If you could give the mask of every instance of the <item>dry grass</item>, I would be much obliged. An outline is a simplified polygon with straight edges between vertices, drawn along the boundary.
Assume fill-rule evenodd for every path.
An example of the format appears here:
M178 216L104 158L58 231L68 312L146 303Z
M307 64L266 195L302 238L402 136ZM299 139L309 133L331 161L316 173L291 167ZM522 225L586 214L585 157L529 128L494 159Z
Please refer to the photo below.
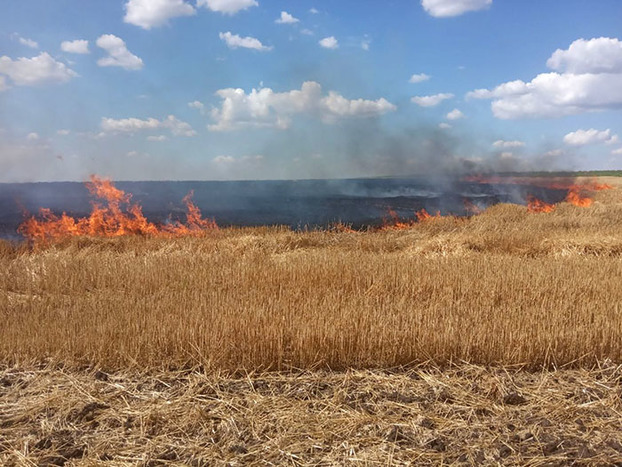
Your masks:
M622 361L622 207L619 189L599 193L596 204L586 209L563 204L552 214L532 214L520 205L497 205L470 219L438 218L401 231L348 233L330 232L294 232L279 228L228 229L200 238L164 239L127 238L109 239L77 239L35 250L3 244L0 253L0 357L4 362L53 361L118 369L133 367L185 368L198 367L236 371L299 368L383 368L429 361L439 365L463 361L475 364L521 365L534 368L568 365L588 366L605 359Z
M386 371L311 372L255 375L233 378L197 371L137 373L107 373L99 371L68 371L61 368L0 368L0 464L5 465L247 465L439 465L443 464L482 465L611 465L622 461L622 367L607 363L598 369L531 373L464 365L441 370L427 366L394 373Z

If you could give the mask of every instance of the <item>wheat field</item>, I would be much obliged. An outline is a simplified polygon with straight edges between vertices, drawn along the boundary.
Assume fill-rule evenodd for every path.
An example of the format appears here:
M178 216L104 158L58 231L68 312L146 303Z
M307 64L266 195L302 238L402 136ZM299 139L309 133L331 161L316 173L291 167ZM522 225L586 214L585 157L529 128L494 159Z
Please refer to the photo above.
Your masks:
M334 230L295 232L285 228L221 229L198 238L169 239L132 237L110 239L80 238L33 248L2 243L0 256L0 358L6 362L59 362L108 368L173 368L200 367L231 371L306 369L382 368L430 362L440 366L461 362L491 365L520 365L530 368L592 365L603 360L622 361L622 208L619 189L596 193L595 204L585 209L562 203L554 212L534 214L517 205L496 205L471 218L434 218L402 230L355 232Z
M562 203L551 213L530 213L525 206L498 205L468 219L434 218L397 230L353 232L341 225L322 231L295 232L285 228L220 229L195 238L75 238L47 244L0 244L0 464L11 466L62 465L72 466L259 465L619 465L622 461L622 286L622 189L596 192L594 203L586 209Z

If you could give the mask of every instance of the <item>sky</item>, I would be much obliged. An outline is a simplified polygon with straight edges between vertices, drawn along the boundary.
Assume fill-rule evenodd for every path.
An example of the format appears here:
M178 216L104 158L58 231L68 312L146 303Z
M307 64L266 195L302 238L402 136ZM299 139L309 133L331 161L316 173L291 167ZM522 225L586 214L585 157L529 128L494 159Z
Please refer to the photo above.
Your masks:
M3 0L0 4L0 182L81 181L93 173L119 180L220 180L333 178L424 175L437 172L465 173L493 171L622 169L622 1L616 0L108 0Z

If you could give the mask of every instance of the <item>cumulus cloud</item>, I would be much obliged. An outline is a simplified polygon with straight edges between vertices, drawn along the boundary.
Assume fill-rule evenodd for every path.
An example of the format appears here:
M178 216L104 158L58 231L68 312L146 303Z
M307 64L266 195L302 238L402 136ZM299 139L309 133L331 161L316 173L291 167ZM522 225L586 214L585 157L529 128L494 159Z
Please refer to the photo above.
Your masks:
M493 147L500 148L516 148L523 147L525 146L525 142L516 140L512 141L498 140L493 143Z
M622 147L611 151L611 154L614 155L622 155Z
M619 140L618 135L611 134L610 128L602 131L594 129L584 130L581 129L574 132L569 133L564 136L563 140L565 144L573 146L583 146L585 145L602 143L609 144L616 144Z
M21 44L26 46L30 48L37 49L39 48L39 44L35 41L31 39L28 38L18 37L18 40Z
M452 127L451 125L445 122L441 122L439 125L439 128L444 129L451 129Z
M127 133L132 134L143 131L162 129L169 129L174 136L185 136L189 137L197 135L189 124L178 119L171 114L167 118L161 121L154 118L143 119L133 118L118 119L108 118L102 118L100 126L104 133Z
M196 12L195 8L183 0L128 0L125 6L126 13L124 17L124 22L135 25L148 30L168 23L169 19L184 16L193 16Z
M502 119L537 118L551 118L610 109L618 109L622 107L622 55L618 50L620 43L617 39L600 38L587 41L582 39L573 42L567 50L558 50L547 60L547 65L562 73L552 72L539 74L529 82L518 80L503 83L492 89L479 89L468 93L466 98L492 99L491 109L496 117Z
M433 107L439 104L443 101L454 97L454 95L450 93L440 93L440 94L425 96L415 96L411 98L411 102L412 102L422 107Z
M72 41L63 41L61 44L61 50L67 53L82 54L89 54L90 52L88 47L89 41L87 40L74 40Z
M242 10L245 10L251 7L260 5L256 0L197 0L197 7L205 7L213 11L219 12L224 14L233 15Z
M96 42L97 46L108 52L108 56L98 60L97 64L102 67L111 66L121 67L127 70L140 70L143 66L143 60L133 54L128 50L124 41L120 38L111 34L107 34L99 37Z
M547 61L547 66L553 70L578 74L587 73L622 73L622 42L615 38L600 37L587 40L583 39L579 39L573 42L567 50L557 49Z
M30 141L35 141L39 140L39 136L38 133L34 132L32 132L27 135L27 139Z
M492 0L421 0L421 4L426 12L432 16L437 17L450 17L462 15L467 12L481 10L487 8L492 4Z
M228 88L219 90L216 94L222 101L220 107L212 109L210 116L215 122L207 127L213 131L235 130L250 127L267 127L283 129L290 127L292 116L299 114L313 115L328 124L344 118L359 118L379 116L388 112L396 110L396 106L382 98L375 100L356 99L350 100L331 90L327 95L323 95L320 83L309 81L302 84L301 90L295 90L279 93L269 88L254 89L247 95L243 89Z
M193 108L203 112L205 108L205 105L201 102L197 100L188 103L189 108Z
M65 129L61 129L57 131L57 135L62 136L66 136L70 134L70 130Z
M285 11L281 11L280 18L274 21L276 22L274 23L281 24L294 24L299 22L299 19L296 18L287 12Z
M224 41L229 48L234 49L241 48L245 48L252 49L260 51L270 51L274 47L263 45L260 40L252 37L242 37L236 34L232 34L231 32L222 33L222 31L219 35L220 39Z
M37 56L32 58L27 58L23 57L13 60L9 57L5 56L0 57L0 75L6 75L15 85L22 86L31 86L49 83L63 83L79 75L64 64L53 59L49 54L44 52ZM0 83L0 89L2 89L2 83Z
M361 48L366 51L369 51L371 42L371 39L366 38L361 41Z
M315 8L311 8L310 10L309 8L309 12L312 14L318 14L319 12L320 11Z
M424 73L419 73L421 74L414 74L410 77L409 82L410 83L418 83L429 80L431 77L428 75Z
M464 118L464 114L458 109L453 109L453 110L449 112L446 116L447 119L450 120L457 120L463 118Z
M319 45L324 48L331 49L337 49L339 46L337 39L333 36L329 36L329 37L324 38L319 41Z

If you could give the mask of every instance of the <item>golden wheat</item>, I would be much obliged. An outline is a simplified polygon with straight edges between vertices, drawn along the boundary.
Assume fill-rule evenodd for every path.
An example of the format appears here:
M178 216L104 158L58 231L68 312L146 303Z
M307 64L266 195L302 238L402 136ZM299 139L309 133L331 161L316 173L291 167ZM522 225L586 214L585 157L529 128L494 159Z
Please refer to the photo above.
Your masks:
M559 365L589 365L605 359L622 361L622 207L619 189L599 193L590 209L563 204L552 214L530 214L520 205L497 205L470 219L443 218L427 221L402 231L344 233L332 231L295 232L282 228L224 229L200 238L154 239L133 237L113 239L78 238L41 248L30 249L5 243L0 247L0 359L6 362L53 361L118 368L131 366L164 367L200 366L230 370L305 368L357 368L386 367L428 361L440 364L463 361L480 364L520 364L532 367Z

